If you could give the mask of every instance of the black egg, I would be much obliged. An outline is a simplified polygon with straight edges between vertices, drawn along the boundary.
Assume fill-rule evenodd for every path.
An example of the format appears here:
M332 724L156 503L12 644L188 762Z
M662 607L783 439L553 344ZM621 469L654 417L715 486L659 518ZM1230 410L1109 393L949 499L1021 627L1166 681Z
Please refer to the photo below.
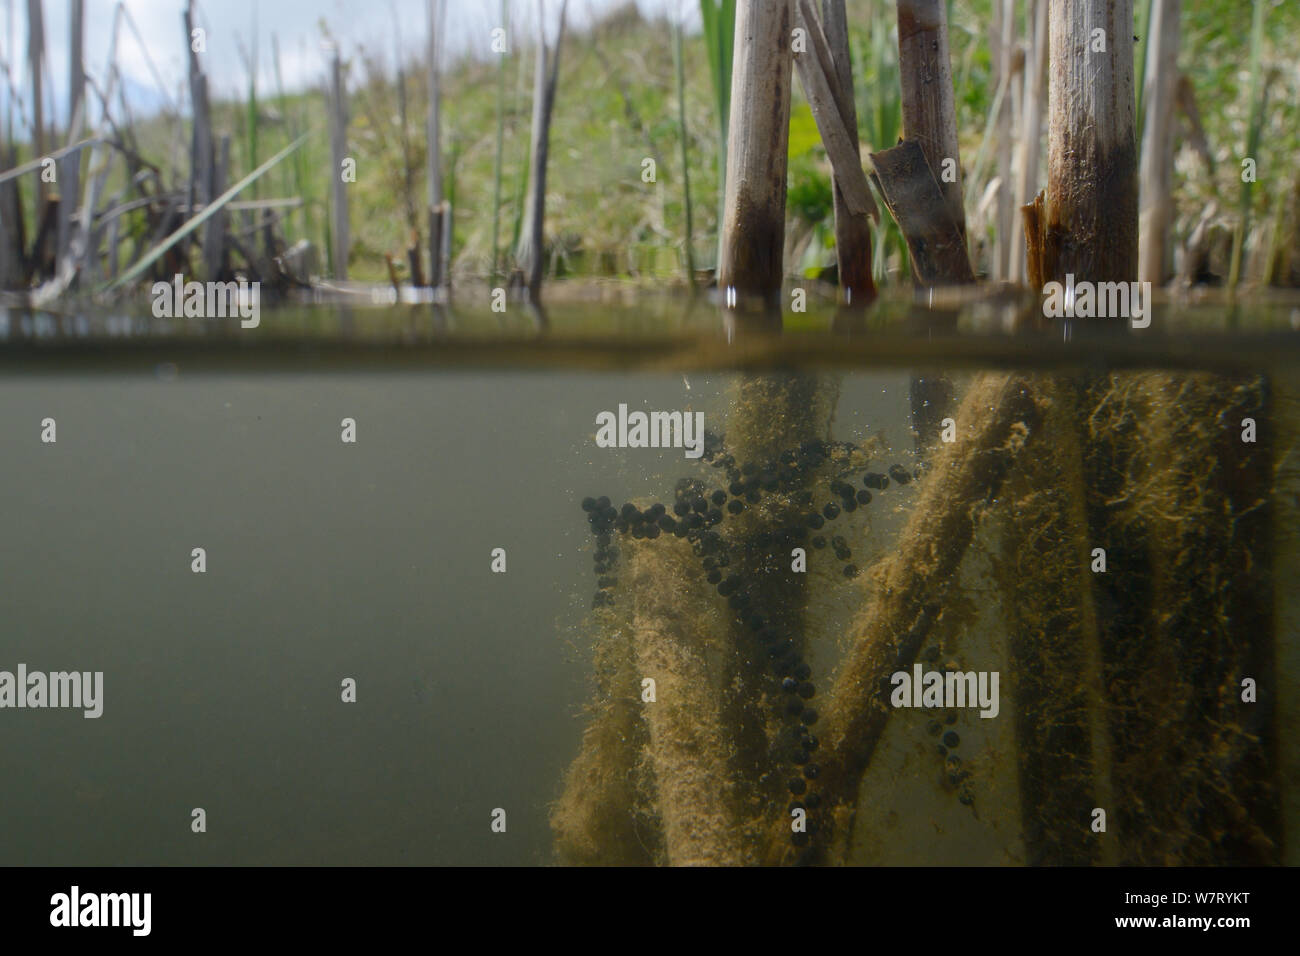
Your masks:
M654 539L660 536L661 530L657 524L651 524L642 526L645 528L645 537L652 539Z
M846 578L855 578L859 571L857 566L853 564L848 564L843 568L843 573Z
M811 780L815 779L819 776L820 770L819 766L815 764L809 764L804 769L804 775L806 779Z
M820 807L821 803L821 799L819 795L815 793L810 793L805 797L805 802L808 809L814 810Z
M797 766L802 766L808 763L810 758L808 753L800 749L793 752L790 758L791 762Z
M870 472L865 475L863 481L864 485L868 488L873 488L879 490L883 490L887 488L889 483L887 476L881 473Z
M823 527L825 522L822 515L814 513L808 516L806 520L807 525L815 529L819 529Z
M601 496L596 501L596 508L598 512L603 512L610 508L611 502L607 496Z
M822 513L827 520L833 520L839 516L841 510L839 506L832 502L827 504L822 508Z
M800 714L800 721L805 724L810 725L814 724L818 719L818 714L813 708L805 708Z
M900 485L905 485L911 481L911 475L899 465L897 464L891 466L888 470L889 477Z
M751 490L745 494L745 500L751 504L757 504L761 499L760 493L756 490Z
M796 691L799 685L797 680L793 677L788 677L783 679L781 687L784 691L792 693Z
M818 748L819 744L818 738L809 734L804 739L804 745L807 750L814 751ZM800 729L806 731L806 728L801 727Z
M722 579L722 573L716 570L708 571L707 579L710 584L718 584Z
M850 513L855 512L858 506L856 501L853 497L844 498L843 508L846 513Z
M745 508L744 503L739 499L733 499L727 506L727 511L733 515L741 513Z
M592 512L596 510L597 504L595 498L589 496L582 499L581 505L583 512Z
M938 736L942 730L942 724L936 720L932 720L927 725L927 732L932 736Z
M625 520L632 521L640 517L639 509L632 503L628 502L623 505L620 512L621 517Z
M674 518L665 514L658 518L658 525L662 530L671 532L676 529L677 523Z
M955 731L948 731L942 738L945 745L950 748L956 748L960 742L960 737Z
M813 684L809 683L804 683L799 685L797 692L800 697L805 700L811 699L815 693L815 688Z
M795 676L801 680L807 680L811 675L811 668L805 663L801 663L796 667Z
M795 795L801 795L806 792L807 786L806 781L802 778L797 777L789 779L788 788L791 793Z
M815 549L824 549L827 545L826 539L822 536L816 536L811 540Z
M871 496L870 491L864 489L857 492L856 497L856 501L861 505L868 505L872 499Z
M786 701L784 708L784 713L791 715L797 715L804 711L804 706L802 702L796 698Z
M714 491L710 497L714 504L720 506L725 503L727 496L726 492L720 489Z
M966 788L962 788L958 795L958 799L961 804L968 806L972 805L974 802L974 797L971 791Z

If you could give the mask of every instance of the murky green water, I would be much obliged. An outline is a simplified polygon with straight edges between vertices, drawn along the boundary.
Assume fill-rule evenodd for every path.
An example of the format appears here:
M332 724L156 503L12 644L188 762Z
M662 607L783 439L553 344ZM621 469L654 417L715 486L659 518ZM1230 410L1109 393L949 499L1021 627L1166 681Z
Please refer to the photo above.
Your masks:
M78 710L1 708L3 864L701 862L794 862L802 851L833 862L1294 862L1297 817L1295 560L1297 393L1294 306L1284 301L1234 318L1220 307L1159 312L1150 332L1095 337L1080 326L1007 334L1019 307L984 303L937 317L895 302L864 321L820 308L777 329L724 319L710 306L556 307L547 314L415 307L266 311L257 330L116 316L7 314L0 318L0 671L103 671L103 716L86 720ZM972 502L971 539L945 574L913 584L934 613L905 665L1002 674L999 716L952 708L892 710L865 766L837 783L848 817L831 817L832 783L809 776L804 795L826 788L808 841L783 840L794 778L827 757L837 718L855 699L842 677L855 646L901 636L863 630L891 586L877 574L916 542L918 508L942 511L927 483L947 479L941 445L919 447L912 429L915 379L948 381L953 415L990 374L1030 377L1043 396L1075 396L1068 416L1035 418L1027 432L1056 450L1040 459L1023 456ZM745 504L740 515L718 506L717 551L673 530L633 539L638 520L597 543L583 498L675 506L682 477ZM619 408L697 412L728 445L705 461L678 448L598 448L596 414ZM780 670L747 615L761 609L815 687L823 749L800 745ZM725 551L752 599L740 612L706 580ZM718 807L689 804L692 769L726 784ZM769 403L806 386L822 405L782 420ZM830 482L852 484L855 507L812 529L804 519L843 497ZM867 473L924 472L861 504ZM1088 489L1066 488L1061 461L1073 444ZM680 673L648 674L673 649L700 655ZM1240 408L1257 409L1258 442L1242 445ZM956 427L964 442L988 422L970 408ZM1047 519L1076 507L1079 541ZM1052 594L1064 582L1087 597L1088 613ZM697 756L684 764L673 735L699 735ZM616 744L583 732L627 718ZM668 695L644 701L644 677L656 675ZM632 784L623 797L606 779L618 767ZM773 487L727 489L770 471ZM791 547L803 545L808 570L791 571ZM1089 570L1095 545L1107 549L1106 572ZM1257 703L1240 701L1244 677L1257 681ZM1077 543L1078 575L1056 571ZM1058 780L1062 753L1085 771ZM607 574L592 573L594 551L609 551ZM1098 804L1109 812L1104 834L1091 829ZM1236 510L1222 523L1205 496ZM195 807L206 811L206 833L192 831ZM193 548L205 549L206 571L193 572ZM705 697L673 701L673 685Z

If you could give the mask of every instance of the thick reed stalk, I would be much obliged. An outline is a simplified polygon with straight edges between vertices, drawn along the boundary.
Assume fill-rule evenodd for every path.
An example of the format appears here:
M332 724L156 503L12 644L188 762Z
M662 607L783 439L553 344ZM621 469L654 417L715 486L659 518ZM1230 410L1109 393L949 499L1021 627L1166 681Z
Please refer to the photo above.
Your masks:
M732 76L725 212L718 287L739 299L759 298L765 306L776 305L782 288L788 141L792 66L791 33L793 26L792 0L740 0L737 10L735 57Z
M1130 281L1136 279L1138 242L1134 82L1132 44L1132 0L1059 0L1050 10L1049 158L1043 266L1045 280L1064 281L1068 273L1078 282Z

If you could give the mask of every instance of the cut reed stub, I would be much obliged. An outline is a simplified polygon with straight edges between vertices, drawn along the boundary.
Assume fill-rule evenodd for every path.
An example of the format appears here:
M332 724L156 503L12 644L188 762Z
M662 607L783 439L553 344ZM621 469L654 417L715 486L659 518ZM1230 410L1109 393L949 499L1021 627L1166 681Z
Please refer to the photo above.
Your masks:
M897 222L907 242L916 278L923 285L950 285L974 283L975 279L961 230L950 215L943 192L919 144L905 139L893 148L870 154L874 170L873 176L889 210Z

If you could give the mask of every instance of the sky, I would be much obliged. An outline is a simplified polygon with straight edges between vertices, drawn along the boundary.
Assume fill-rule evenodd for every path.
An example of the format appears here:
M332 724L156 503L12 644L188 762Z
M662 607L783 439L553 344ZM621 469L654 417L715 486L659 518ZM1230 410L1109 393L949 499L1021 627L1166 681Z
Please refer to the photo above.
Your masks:
M277 37L284 85L290 92L322 83L325 73L322 21L347 55L361 47L382 50L391 65L398 36L405 55L421 55L427 38L427 0L196 0L196 23L207 31L207 58L204 63L215 98L243 98L247 88L246 56L256 55L261 95L276 90L271 38ZM183 0L122 0L141 36L145 50L127 28L119 39L118 63L132 108L147 112L182 99L186 71L182 21ZM447 47L450 54L486 48L500 17L500 0L447 0ZM54 114L62 126L67 104L69 0L43 0L48 65L47 83L52 85ZM22 98L28 99L26 0L0 0L0 51ZM103 87L116 0L86 0L85 49L88 73ZM698 0L634 0L646 15L680 11L688 27L698 24ZM579 28L603 11L623 5L627 0L569 0L569 25ZM537 0L510 0L512 27L528 40L535 31ZM544 0L548 20L555 21L560 0ZM0 110L7 103L8 87L0 70ZM167 87L162 93L149 64L150 58Z

